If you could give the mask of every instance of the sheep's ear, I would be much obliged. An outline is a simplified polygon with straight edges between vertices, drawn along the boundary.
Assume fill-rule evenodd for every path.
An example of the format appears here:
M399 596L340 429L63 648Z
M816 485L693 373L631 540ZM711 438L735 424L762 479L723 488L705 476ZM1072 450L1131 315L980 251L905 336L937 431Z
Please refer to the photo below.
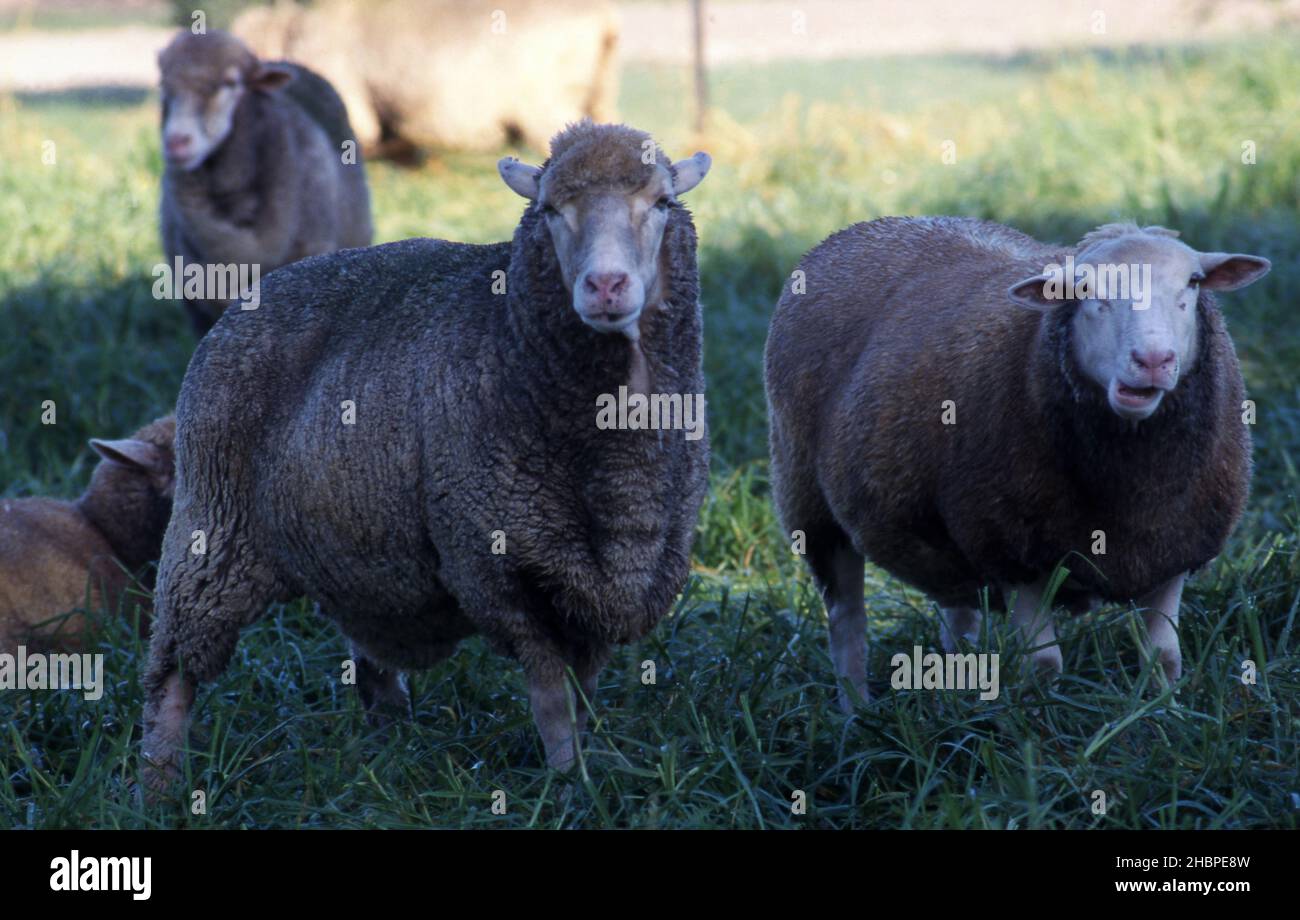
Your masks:
M698 152L688 159L678 161L672 165L673 189L674 195L681 195L691 190L701 182L711 167L711 158L707 153Z
M1007 291L1007 295L1011 301L1019 306L1040 311L1051 309L1063 302L1060 298L1049 298L1046 291L1046 285L1053 279L1047 274L1041 274L1023 280L1011 286Z
M250 88L264 92L270 92L280 89L292 81L295 77L294 71L280 64L258 64L257 69L249 79L248 84Z
M528 165L513 157L504 157L498 163L498 170L506 185L521 196L529 200L535 201L539 193L539 181L541 173L540 167Z
M124 466L152 472L163 466L163 452L159 447L149 442L133 439L109 440L91 439L89 443L93 450L104 460Z
M1263 277L1271 268L1270 260L1253 255L1220 253L1199 253L1201 269L1205 277L1200 286L1207 289L1227 291L1242 288Z

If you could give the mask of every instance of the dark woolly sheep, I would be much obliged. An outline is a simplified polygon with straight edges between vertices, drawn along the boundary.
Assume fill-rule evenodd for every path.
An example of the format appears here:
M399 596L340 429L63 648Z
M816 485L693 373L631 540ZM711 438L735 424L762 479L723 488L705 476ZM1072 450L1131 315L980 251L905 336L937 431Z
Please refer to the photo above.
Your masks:
M701 330L694 223L676 197L697 185L709 166L703 153L672 165L642 131L585 122L558 134L543 168L502 160L501 172L509 186L531 200L510 243L470 245L434 240L411 240L304 260L267 278L260 310L227 312L196 350L178 400L177 498L160 565L156 620L147 674L144 752L153 763L174 769L196 682L211 680L227 665L241 627L259 618L270 602L309 595L352 642L363 700L369 705L406 702L401 669L429 668L474 632L523 664L548 763L563 769L573 762L584 710L575 704L564 675L571 666L588 700L613 644L634 641L658 622L685 582L696 519L707 485L708 439L676 431L602 430L595 423L600 398L629 385L662 393L702 394ZM192 551L201 530L207 552Z
M170 512L173 483L174 419L170 416L154 421L125 440L91 440L91 447L102 457L85 492L74 502L45 498L0 499L0 653L12 652L19 644L72 652L82 647L83 616L63 616L86 608L118 612L134 577L150 586L146 566L157 559Z
M986 585L1003 592L1038 664L1060 671L1061 658L1049 612L1040 609L1049 574L1064 561L1071 576L1058 600L1076 609L1101 599L1139 603L1151 643L1171 680L1182 672L1176 625L1184 577L1217 556L1242 512L1250 480L1250 437L1243 420L1244 386L1233 346L1210 291L1238 289L1262 276L1270 265L1261 257L1195 252L1167 230L1117 223L1092 232L1076 247L1051 247L998 224L958 218L886 219L859 224L831 236L800 262L806 293L788 284L773 316L766 353L774 497L784 527L805 533L807 559L829 607L831 650L846 710L853 691L865 698L864 557L926 592L945 609L944 647L978 631L979 593ZM1075 289L1068 298L1052 286L1071 261L1080 279L1116 266L1137 266L1133 290Z
M328 82L303 66L281 62L263 63L231 35L215 30L204 34L180 33L161 54L162 134L165 158L160 213L162 238L170 269L179 258L187 265L259 266L259 275L310 255L370 244L372 232L369 199L362 159L354 141L344 105ZM185 303L197 335L203 335L234 298L247 292L204 290L202 297L186 294Z

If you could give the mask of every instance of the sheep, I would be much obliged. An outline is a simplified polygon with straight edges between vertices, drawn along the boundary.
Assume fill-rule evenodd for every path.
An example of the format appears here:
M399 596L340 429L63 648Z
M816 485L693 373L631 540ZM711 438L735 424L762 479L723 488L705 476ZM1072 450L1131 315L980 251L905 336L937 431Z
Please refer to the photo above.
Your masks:
M618 20L613 5L605 0L383 0L365 5L329 0L305 8L292 3L250 8L237 17L232 29L263 57L280 57L312 64L334 83L346 103L360 142L371 155L407 155L418 149L494 150L506 141L520 141L542 151L553 132L566 123L587 116L598 121L612 121L617 93Z
M410 705L403 670L431 667L475 632L522 665L548 765L563 771L573 764L585 711L612 646L642 637L663 616L687 577L695 521L707 487L707 435L598 426L597 411L619 389L704 396L694 223L678 198L701 182L711 162L703 152L673 164L641 130L584 121L558 133L541 168L506 157L498 166L505 184L529 201L511 241L479 246L419 238L304 260L267 278L259 311L227 313L196 349L178 398L176 507L164 541L145 688L144 787L156 794L175 772L197 681L210 681L227 666L242 626L260 617L270 602L308 595L350 640L360 698L370 712ZM564 675L572 667L584 698L575 703Z
M160 212L161 236L175 290L180 290L196 334L202 336L233 299L257 307L260 275L307 256L371 243L372 227L364 167L341 100L325 80L306 68L281 62L263 63L235 37L214 29L204 34L180 33L160 54L163 149L165 155ZM219 266L232 274L209 273L209 288L198 292L181 288L186 265ZM239 284L224 282L240 271Z
M1041 610L1050 573L1064 561L1071 575L1057 599L1075 610L1104 601L1136 602L1144 612L1148 646L1172 682L1182 674L1176 625L1185 577L1219 554L1244 509L1251 473L1251 438L1242 417L1244 385L1232 343L1210 290L1236 290L1266 274L1270 262L1252 255L1195 252L1167 229L1124 223L1098 227L1074 247L1048 246L1010 228L985 221L942 217L880 219L841 230L807 253L774 310L765 355L774 502L786 532L802 531L806 559L828 607L830 650L846 713L856 696L866 700L863 576L865 558L926 593L942 607L944 650L978 634L981 588L1000 590L1036 664L1058 674L1063 665L1049 611ZM1135 266L1133 286L1061 287L1071 261L1082 279L1114 266Z
M85 631L84 609L118 611L134 579L148 586L147 565L157 559L170 514L173 480L174 417L168 416L153 421L125 440L90 440L90 445L101 458L84 493L75 502L43 498L0 499L0 653L12 653L21 644L61 651L81 650Z

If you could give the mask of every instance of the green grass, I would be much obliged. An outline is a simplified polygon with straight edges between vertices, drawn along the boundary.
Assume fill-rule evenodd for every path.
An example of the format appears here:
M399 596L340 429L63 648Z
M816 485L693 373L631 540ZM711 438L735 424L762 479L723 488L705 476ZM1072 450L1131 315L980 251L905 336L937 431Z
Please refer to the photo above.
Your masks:
M112 5L94 2L65 2L53 7L43 0L29 0L24 4L0 9L0 32L15 30L85 30L108 27L139 26L165 26L171 24L171 11L163 3L138 3L125 6L121 4Z
M700 228L709 402L715 449L712 489L699 525L695 575L676 609L649 638L621 651L603 674L583 768L572 783L544 771L519 669L472 639L448 662L414 679L418 718L387 737L367 730L355 694L338 682L344 642L301 603L277 610L246 633L230 669L197 698L192 785L208 792L207 815L178 817L135 807L127 786L135 771L143 648L127 623L107 618L98 634L111 684L99 704L68 694L0 693L0 826L907 827L1295 827L1299 822L1296 617L1300 604L1300 336L1291 293L1300 282L1300 39L1286 33L1264 40L1185 49L991 60L943 58L726 68L714 74L715 115L708 138L691 138L684 72L634 67L625 76L622 113L680 155L705 146L716 167L690 201ZM997 616L985 644L1003 654L1003 695L983 703L973 693L897 691L887 686L891 655L939 640L927 600L873 568L867 574L874 701L847 719L833 705L822 608L808 577L777 530L768 500L761 356L769 310L799 256L833 229L889 213L954 213L998 219L1040 236L1070 241L1095 224L1123 216L1180 228L1195 247L1260 252L1275 262L1271 276L1225 304L1258 413L1255 484L1248 515L1223 556L1190 583L1182 619L1186 675L1175 694L1161 687L1136 653L1137 615L1118 607L1060 623L1067 675L1053 688L1020 681L1021 651ZM123 435L171 405L193 345L181 311L150 299L150 267L160 259L155 223L159 162L151 100L67 96L0 102L0 495L76 494L93 465L86 438ZM436 156L414 171L377 163L370 168L379 240L420 234L483 242L508 236L521 206L494 174L495 155ZM1237 679L1246 657L1260 667L1255 686ZM44 399L58 405L58 425L39 424ZM807 793L808 814L791 814L793 791ZM1256 141L1257 163L1240 163L1244 140ZM1092 814L1093 790L1106 792L1107 814ZM57 164L42 165L43 141L54 141ZM641 684L645 660L656 662L657 683ZM506 814L491 810L494 790L506 793ZM944 141L956 143L956 164L941 161Z

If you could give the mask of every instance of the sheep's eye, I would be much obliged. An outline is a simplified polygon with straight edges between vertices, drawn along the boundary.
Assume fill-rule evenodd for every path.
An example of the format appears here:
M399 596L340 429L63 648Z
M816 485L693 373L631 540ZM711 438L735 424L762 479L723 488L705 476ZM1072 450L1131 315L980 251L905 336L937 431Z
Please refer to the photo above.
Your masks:
M1196 273L1191 276L1188 286L1192 288L1196 288L1206 279L1203 273Z
M544 216L550 217L558 214L557 208L548 203L539 204L540 213Z
M665 211L670 207L672 203L668 196L661 196L654 205L659 211Z
M234 79L226 79L221 82L220 87L227 89L232 89L238 86L238 81Z

